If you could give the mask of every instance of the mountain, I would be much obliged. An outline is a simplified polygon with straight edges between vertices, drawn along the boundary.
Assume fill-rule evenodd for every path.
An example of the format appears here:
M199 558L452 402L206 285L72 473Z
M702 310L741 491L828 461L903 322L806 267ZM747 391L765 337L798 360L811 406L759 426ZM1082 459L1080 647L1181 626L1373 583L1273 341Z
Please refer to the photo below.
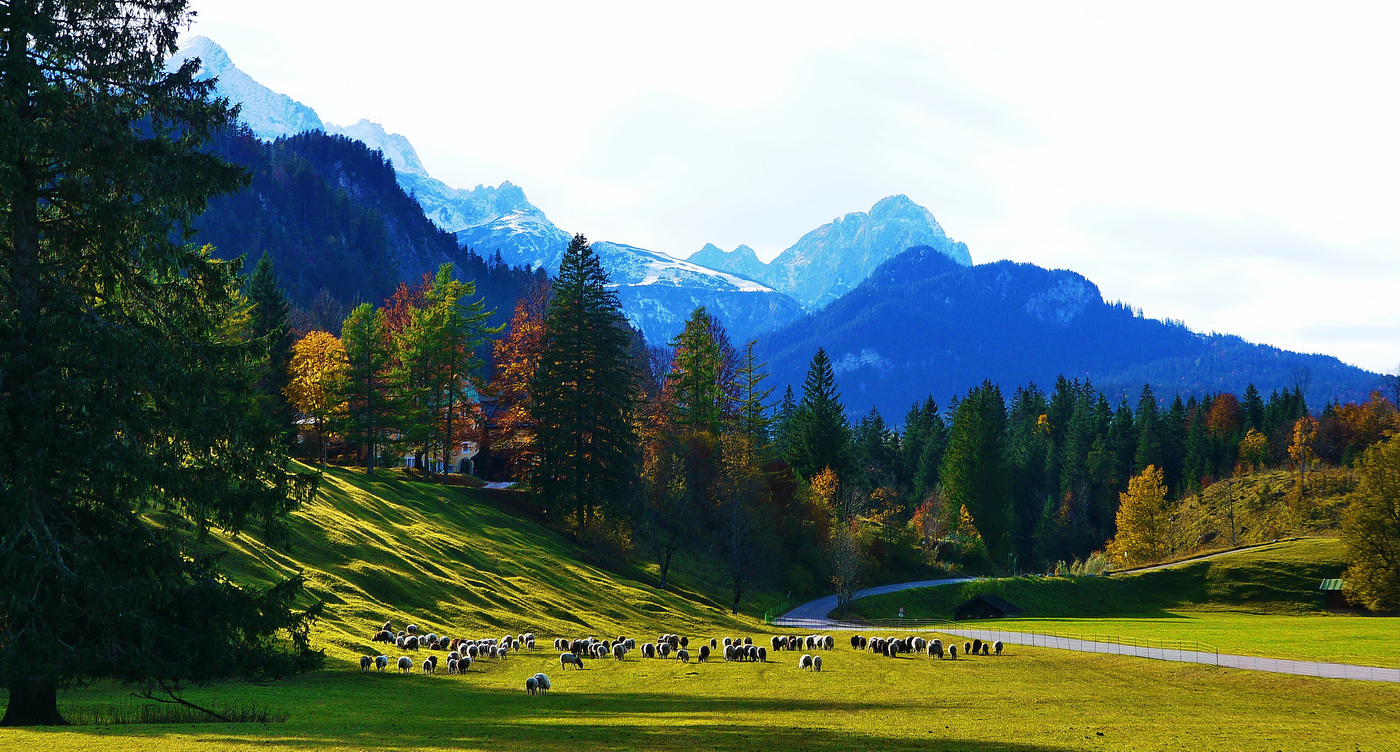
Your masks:
M887 418L898 420L911 404L932 394L942 406L988 378L1007 392L1030 382L1049 389L1059 375L1091 381L1108 394L1136 398L1145 382L1159 395L1224 391L1241 394L1252 381L1266 394L1307 379L1309 404L1318 408L1328 399L1364 399L1380 378L1328 356L1289 352L1226 335L1195 333L1181 324L1144 318L1125 305L1105 302L1097 286L1077 273L1005 261L965 267L936 247L914 247L880 265L868 279L824 309L803 316L782 329L759 339L761 356L770 363L778 390L789 384L799 391L807 365L819 346L830 355L846 405L855 414L877 407Z
M625 313L634 326L642 330L653 344L663 344L678 334L695 306L702 306L725 322L731 339L738 345L786 324L801 316L804 311L795 301L761 284L732 274L722 273L660 253L622 244L600 241L592 244L618 293Z
M861 283L882 262L913 246L928 246L964 267L972 264L966 244L950 240L930 212L902 194L882 199L874 205L869 213L853 212L809 232L768 264L763 264L746 245L727 253L711 244L692 255L689 260L715 269L743 275L762 282L791 296L810 310L822 308Z
M312 130L324 130L325 126L313 109L285 95L270 90L236 67L222 48L207 37L197 36L188 40L167 63L168 68L177 68L188 59L199 58L202 66L196 75L197 80L219 79L216 86L217 94L240 106L240 118L260 140L270 140Z
M687 258L690 262L713 269L756 280L762 277L766 271L766 264L759 259L753 249L746 245L739 245L734 251L726 252L712 244L706 244L703 248Z

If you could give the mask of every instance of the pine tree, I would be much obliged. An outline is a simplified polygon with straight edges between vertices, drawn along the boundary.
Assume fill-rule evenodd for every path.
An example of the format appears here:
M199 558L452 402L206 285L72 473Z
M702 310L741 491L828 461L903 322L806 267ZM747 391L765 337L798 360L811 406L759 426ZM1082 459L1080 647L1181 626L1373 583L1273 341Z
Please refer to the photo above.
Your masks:
M195 81L196 61L167 73L165 63L191 16L182 0L7 2L0 9L0 294L0 553L0 682L10 694L1 726L63 723L57 704L58 689L99 681L127 683L143 696L236 675L262 681L321 664L323 656L308 646L308 628L318 609L299 611L294 605L306 596L299 577L263 590L241 589L219 573L217 562L178 530L256 532L272 544L284 538L286 517L315 487L291 471L284 438L262 410L268 343L246 338L251 313L239 292L238 264L218 261L183 234L212 196L245 186L243 173L203 147L215 133L234 124L226 101L210 101L214 83ZM155 527L147 512L185 522Z
M1252 382L1246 388L1241 406L1243 413L1244 423L1243 427L1247 434L1249 429L1262 430L1264 423L1264 403L1258 390Z
M263 254L248 282L247 296L252 306L251 333L254 338L266 344L268 355L265 371L260 381L265 401L264 409L274 424L282 431L285 441L290 445L295 439L294 413L285 394L289 376L288 367L291 361L294 340L288 321L289 305L278 283L270 255Z
M385 312L366 302L354 308L342 327L342 344L346 357L346 367L337 393L345 407L339 418L339 430L347 440L360 446L364 453L367 470L371 475L379 464L379 458L395 415L396 403L390 391L390 341Z
M1137 440L1133 463L1134 471L1143 469L1150 465L1160 468L1163 466L1163 450L1161 432L1161 421L1156 400L1149 385L1144 385L1135 416L1135 426L1137 430Z
M785 389L783 397L777 406L774 418L774 450L780 457L791 458L792 439L797 411L797 404L792 387L788 385Z
M722 375L725 366L721 344L714 335L719 326L703 307L697 307L687 320L682 330L670 343L674 351L671 371L667 376L667 396L674 423L688 430L702 430L718 436L723 419L732 413L729 396L732 385L725 382Z
M772 449L772 438L774 419L769 415L767 402L773 391L773 387L764 388L763 383L768 377L765 363L758 363L754 351L757 341L749 341L735 377L733 390L737 397L734 425L735 431L747 439L747 446L754 454L750 462L757 462L767 457Z
M553 285L539 367L533 380L531 412L536 432L538 464L533 480L552 514L570 513L578 530L587 535L597 511L620 511L630 497L637 472L634 417L637 379L630 351L630 334L617 297L598 258L584 236L576 234L566 252Z
M500 333L501 328L487 327L488 312L482 299L470 300L475 294L475 282L462 283L453 277L451 264L445 263L440 267L427 296L427 328L431 335L429 369L435 409L432 417L433 429L445 473L451 473L450 462L476 418L471 410L476 392L474 387L482 362L475 352L488 335Z
M1005 425L1006 417L1004 402L998 387L985 381L982 386L971 390L956 408L941 471L942 488L950 511L967 507L995 562L1008 553L1009 536L1012 520L1010 490L1006 468Z
M850 428L836 387L834 370L824 349L819 348L811 362L803 386L803 396L794 413L790 449L790 463L802 477L809 478L829 467L840 477L845 478L850 458Z

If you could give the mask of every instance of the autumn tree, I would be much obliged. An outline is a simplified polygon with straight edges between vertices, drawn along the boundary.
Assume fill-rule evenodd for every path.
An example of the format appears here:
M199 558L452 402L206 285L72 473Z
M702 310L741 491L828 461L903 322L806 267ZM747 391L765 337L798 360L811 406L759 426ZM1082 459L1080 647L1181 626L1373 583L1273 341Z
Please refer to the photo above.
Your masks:
M346 355L339 339L327 332L313 331L294 343L292 357L288 369L286 395L294 410L312 420L317 434L318 447L317 454L323 468L326 464L326 427L339 404L336 398L337 386L343 378L346 366Z
M1121 494L1117 518L1117 535L1108 545L1108 553L1126 567L1161 560L1170 552L1169 530L1170 518L1162 469L1150 465L1137 476L1130 480L1128 490Z
M1299 481L1298 498L1300 502L1305 498L1307 473L1310 465L1315 456L1314 446L1317 435L1317 421L1309 415L1305 414L1295 422L1292 434L1292 440L1288 449L1290 459L1296 464L1299 474Z
M517 480L526 480L535 458L534 433L530 415L531 411L530 384L539 366L544 339L544 319L548 307L550 288L548 282L540 281L527 289L517 301L505 335L493 344L494 375L489 387L494 409L494 430L489 439L489 451L503 458L507 476Z
M0 3L0 520L0 682L9 692L2 726L61 724L59 689L97 682L125 683L140 696L182 702L183 687L235 677L262 682L320 665L323 655L309 648L308 630L318 608L303 610L306 594L299 577L264 588L240 587L220 573L217 560L183 530L258 533L268 544L284 540L287 515L308 497L315 483L292 471L283 434L262 408L270 339L244 336L239 263L215 260L210 247L193 246L188 229L213 196L245 187L244 173L205 147L216 132L237 126L227 100L212 100L214 81L197 81L198 61L165 67L192 15L183 0Z
M1239 460L1245 472L1250 472L1263 469L1267 461L1269 450L1267 437L1258 430L1250 428L1240 443L1238 453Z
M353 310L342 327L342 343L346 358L346 367L337 389L337 398L345 408L336 414L339 430L347 440L360 446L365 455L367 471L372 475L379 462L379 456L394 417L394 405L389 387L390 371L390 340L384 311L368 303L362 303Z
M1341 538L1347 552L1348 568L1345 574L1347 594L1351 600L1373 610L1392 610L1400 607L1400 437L1394 437L1368 448L1358 464L1359 486L1351 496L1343 517Z

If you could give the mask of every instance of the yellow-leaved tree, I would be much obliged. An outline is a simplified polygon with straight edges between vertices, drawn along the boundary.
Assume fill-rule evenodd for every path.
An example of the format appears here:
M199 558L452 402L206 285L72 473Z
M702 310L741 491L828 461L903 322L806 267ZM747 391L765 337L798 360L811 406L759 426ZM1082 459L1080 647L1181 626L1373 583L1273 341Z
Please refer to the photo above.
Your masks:
M1367 450L1358 464L1359 485L1351 497L1342 522L1341 539L1347 550L1348 568L1345 574L1345 588L1350 599L1373 610L1388 610L1400 608L1400 436L1377 443Z
M1238 455L1241 468L1245 473L1263 469L1267 460L1269 447L1267 437L1256 429L1251 428L1239 444Z
M1169 534L1170 522L1163 471L1154 465L1150 465L1129 481L1129 489L1120 495L1120 506L1116 516L1117 530L1115 538L1108 543L1108 552L1120 565L1129 566L1161 560L1170 552Z
M346 355L340 340L328 332L312 331L295 343L289 367L289 380L285 393L294 409L314 422L318 443L318 454L323 467L326 463L325 423L336 410L335 397L336 384L346 369Z
M1314 446L1316 439L1318 426L1317 421L1308 415L1304 415L1295 423L1292 441L1288 449L1290 458L1297 464L1299 474L1298 497L1300 511L1305 496L1306 485L1306 478L1309 466L1315 456Z

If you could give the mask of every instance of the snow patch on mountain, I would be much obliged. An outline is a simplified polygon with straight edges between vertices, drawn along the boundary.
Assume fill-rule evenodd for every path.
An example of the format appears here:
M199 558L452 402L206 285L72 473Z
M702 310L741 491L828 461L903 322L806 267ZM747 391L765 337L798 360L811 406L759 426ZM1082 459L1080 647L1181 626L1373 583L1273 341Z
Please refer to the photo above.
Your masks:
M217 77L216 94L242 106L238 116L260 140L270 140L311 130L324 130L325 126L313 109L285 95L270 90L233 65L225 50L205 36L197 36L188 40L167 62L167 68L173 71L189 59L199 58L201 66L196 75L196 80L207 80Z
M736 275L720 272L661 253L623 244L601 241L592 245L615 284L648 285L663 285L743 292L774 292L771 288Z

